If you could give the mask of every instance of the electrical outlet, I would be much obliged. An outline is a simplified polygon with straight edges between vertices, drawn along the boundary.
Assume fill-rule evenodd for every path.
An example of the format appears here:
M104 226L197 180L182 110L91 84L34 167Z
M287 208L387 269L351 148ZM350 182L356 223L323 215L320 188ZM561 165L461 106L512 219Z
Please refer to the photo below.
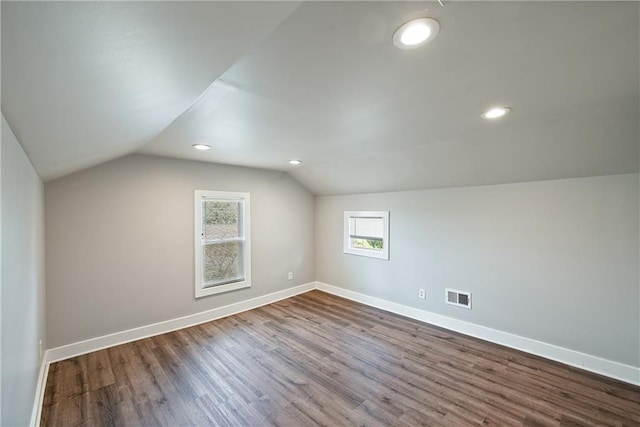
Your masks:
M292 280L293 278L293 272L288 272L288 280Z
M426 293L425 289L419 289L419 298L424 299L426 299Z

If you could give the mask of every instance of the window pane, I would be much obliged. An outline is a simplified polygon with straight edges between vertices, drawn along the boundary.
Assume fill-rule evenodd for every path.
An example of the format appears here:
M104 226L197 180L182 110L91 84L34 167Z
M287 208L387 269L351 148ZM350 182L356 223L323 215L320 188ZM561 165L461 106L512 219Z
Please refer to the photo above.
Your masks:
M242 264L243 256L243 242L233 242L213 243L204 245L204 268L203 277L205 285L212 286L244 279L244 269Z
M355 248L363 249L376 250L383 251L383 240L379 239L352 238L351 239L351 246Z
M383 238L384 228L384 223L382 218L358 217L353 217L351 220L351 236L382 239Z
M241 202L235 201L203 201L203 231L205 240L216 240L237 237L241 235L240 225L241 221Z
M389 211L344 211L344 218L343 253L382 259L389 259Z

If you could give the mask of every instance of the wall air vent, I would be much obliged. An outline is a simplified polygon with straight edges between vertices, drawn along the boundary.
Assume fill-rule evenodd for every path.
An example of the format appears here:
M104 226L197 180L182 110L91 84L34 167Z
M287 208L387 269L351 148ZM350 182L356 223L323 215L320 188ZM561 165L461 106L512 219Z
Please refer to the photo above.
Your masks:
M463 291L452 289L447 288L445 291L445 302L449 304L464 308L471 309L471 292Z

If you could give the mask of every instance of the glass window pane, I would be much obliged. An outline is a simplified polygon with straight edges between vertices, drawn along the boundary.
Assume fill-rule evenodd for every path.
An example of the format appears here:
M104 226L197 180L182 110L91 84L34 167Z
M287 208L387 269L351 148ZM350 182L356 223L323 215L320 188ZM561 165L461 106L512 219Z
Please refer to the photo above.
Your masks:
M383 240L375 239L355 238L351 238L351 246L354 248L383 251Z
M351 235L359 237L365 237L381 239L383 238L384 229L384 225L383 218L357 217L353 217L351 225Z
M235 201L203 201L203 236L205 240L216 240L237 237L241 236L240 223L241 225L241 202Z
M389 211L344 211L344 218L343 253L382 259L389 259Z
M204 245L203 250L204 265L203 278L205 284L211 286L235 281L244 279L244 268L242 264L243 256L243 242L232 241L234 242L213 243Z

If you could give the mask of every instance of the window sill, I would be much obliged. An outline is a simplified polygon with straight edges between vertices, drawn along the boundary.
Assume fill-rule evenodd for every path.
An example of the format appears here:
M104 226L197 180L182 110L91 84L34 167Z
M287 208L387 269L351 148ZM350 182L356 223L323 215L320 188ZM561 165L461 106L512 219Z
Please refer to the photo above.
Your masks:
M250 281L241 281L243 282L238 282L221 285L204 288L197 288L195 298L199 298L222 293L228 292L240 289L252 287Z

